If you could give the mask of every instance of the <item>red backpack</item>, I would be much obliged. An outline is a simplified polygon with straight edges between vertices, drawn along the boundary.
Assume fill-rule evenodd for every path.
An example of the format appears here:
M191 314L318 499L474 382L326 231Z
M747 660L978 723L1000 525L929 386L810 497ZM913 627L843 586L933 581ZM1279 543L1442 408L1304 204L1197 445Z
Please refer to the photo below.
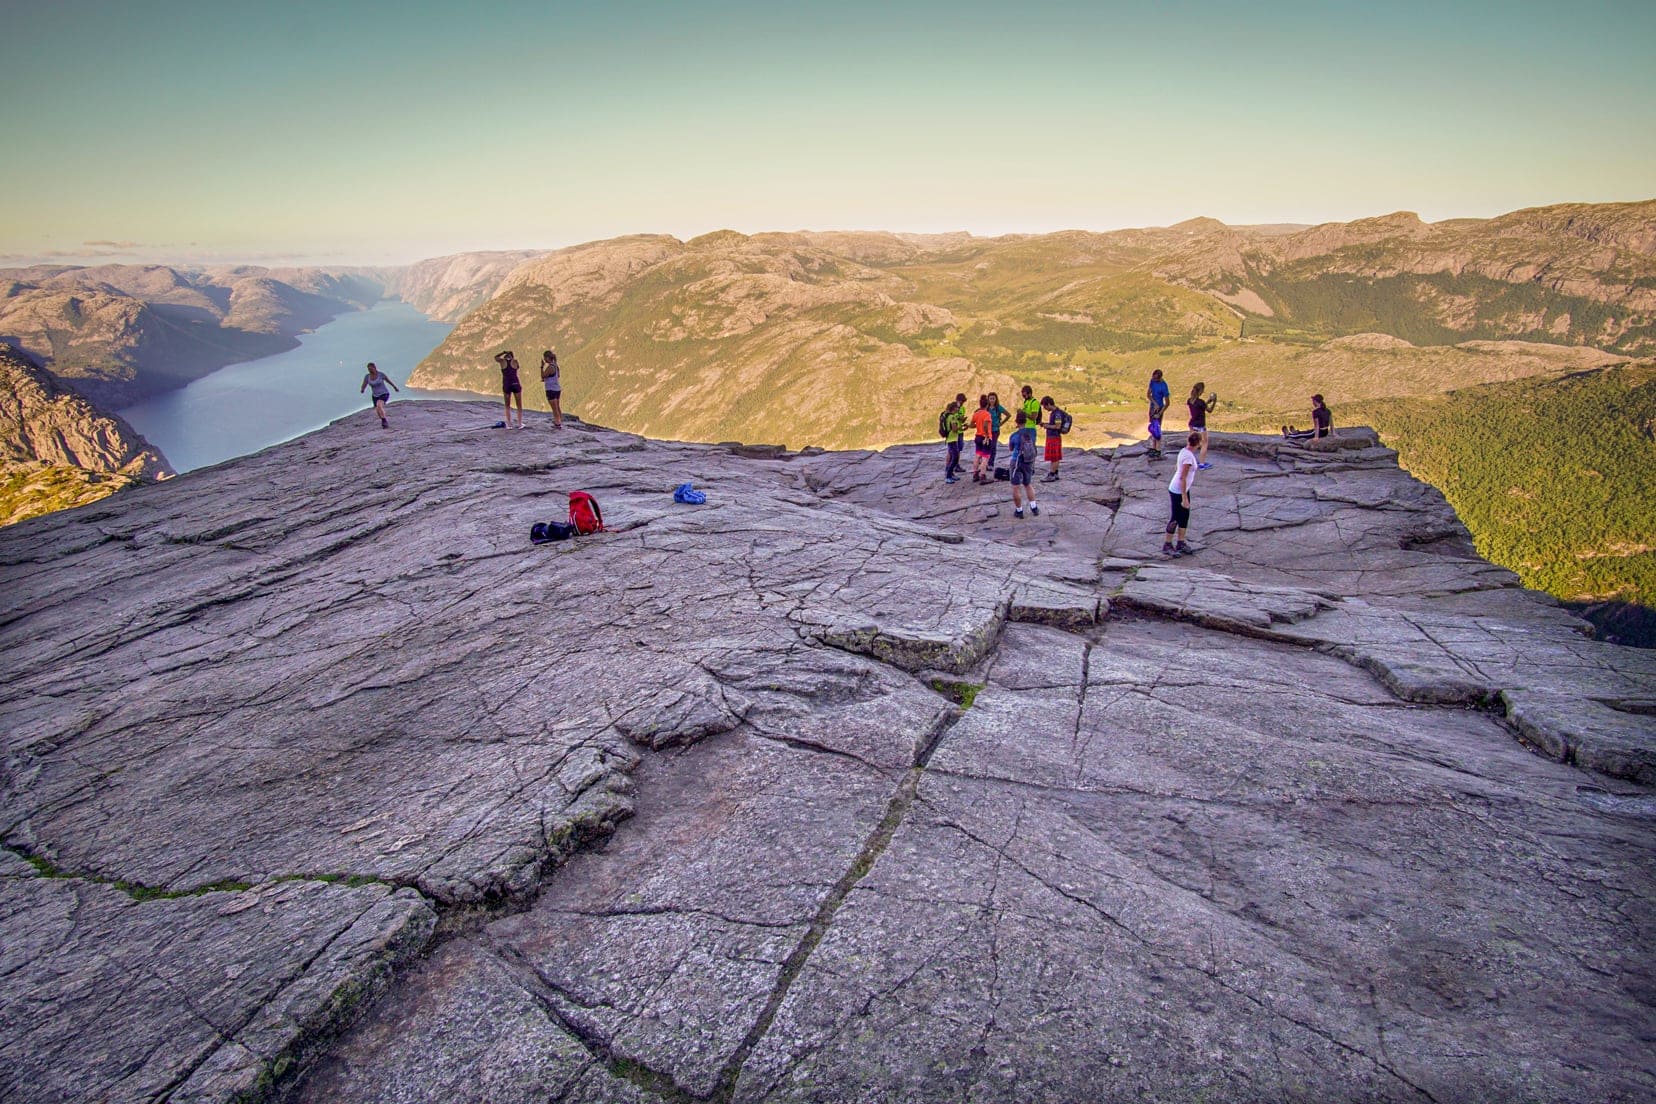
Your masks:
M587 535L605 530L600 508L595 498L583 491L569 492L569 521L579 535Z

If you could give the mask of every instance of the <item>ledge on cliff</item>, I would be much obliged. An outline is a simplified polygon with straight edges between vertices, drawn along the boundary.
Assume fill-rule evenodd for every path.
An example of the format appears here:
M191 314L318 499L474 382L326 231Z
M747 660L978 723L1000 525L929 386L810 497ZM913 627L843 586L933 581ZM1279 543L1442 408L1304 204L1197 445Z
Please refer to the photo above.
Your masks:
M390 433L362 414L263 453L0 532L0 734L0 972L0 1097L227 1100L280 1093L297 1100L1076 1099L1140 1094L1412 1100L1648 1097L1656 759L1656 655L1588 640L1580 621L1477 557L1444 500L1360 432L1317 450L1263 438L1222 438L1195 491L1194 558L1158 557L1170 468L1133 448L1068 456L1038 519L1014 520L1002 486L942 485L940 448L801 454L648 441L585 425L496 432L489 404L401 402ZM530 523L559 515L576 487L598 495L612 532L557 546L529 545ZM706 507L676 506L670 490L687 479L708 492Z

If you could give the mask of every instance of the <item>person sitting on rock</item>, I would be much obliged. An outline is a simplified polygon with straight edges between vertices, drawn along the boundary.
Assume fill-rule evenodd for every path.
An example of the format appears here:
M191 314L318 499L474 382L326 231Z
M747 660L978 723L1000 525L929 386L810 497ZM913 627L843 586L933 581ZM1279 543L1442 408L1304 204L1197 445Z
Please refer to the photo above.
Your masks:
M1027 501L1032 515L1038 517L1039 511L1032 482L1032 475L1036 457L1036 432L1025 411L1021 409L1016 414L1017 428L1009 439L1010 480L1015 519L1021 519L1025 516L1019 490Z
M1208 435L1206 424L1206 415L1217 406L1218 400L1217 394L1204 398L1205 383L1197 382L1193 387L1187 402L1189 417L1190 442L1200 441L1200 449L1198 463L1198 470L1206 470L1210 466L1206 460Z
M499 352L494 358L502 372L504 401L505 405L505 428L523 429L522 388L519 372L519 364L511 350ZM515 394L517 405L517 421L514 428L512 418L512 402Z
M370 362L366 365L367 372L359 389L359 395L371 387L373 407L381 422L382 428L388 428L388 420L386 414L386 404L391 396L388 388L400 390L389 377L378 370L375 363Z
M1333 435L1332 416L1321 394L1312 395L1312 410L1313 430L1302 431L1291 425L1284 425L1281 430L1284 437L1291 440L1299 440L1318 439Z

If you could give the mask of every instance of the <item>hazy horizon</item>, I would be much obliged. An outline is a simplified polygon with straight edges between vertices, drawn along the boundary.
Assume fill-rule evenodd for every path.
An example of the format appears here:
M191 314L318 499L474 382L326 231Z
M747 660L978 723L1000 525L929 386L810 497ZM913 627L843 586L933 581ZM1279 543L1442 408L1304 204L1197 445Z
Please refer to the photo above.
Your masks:
M847 227L742 228L717 226L676 233L662 230L631 230L602 239L587 239L548 245L490 245L380 260L347 258L335 253L315 255L278 251L241 256L193 254L187 245L182 254L121 247L127 243L86 242L92 249L81 252L67 250L53 255L0 254L0 267L17 268L40 266L92 267L109 264L157 265L186 268L208 268L226 266L298 267L399 267L445 256L486 252L549 251L620 237L666 235L685 241L713 232L733 230L748 235L772 233L887 233L897 235L943 235L963 233L975 238L1033 237L1072 232L1106 234L1124 231L1166 228L1183 222L1218 216L1198 214L1164 223L1099 227L1067 226L1041 230L1010 229L991 233L964 228L933 230L867 226ZM1238 229L1253 227L1313 227L1321 223L1303 220L1247 221L1217 220ZM1483 214L1466 214L1422 219L1429 224L1467 219L1488 219L1513 212L1504 210ZM1353 215L1348 218L1321 221L1340 223L1407 212L1400 208ZM1632 199L1590 201L1602 203L1632 203L1656 201L1656 195ZM1562 199L1529 206L1540 207L1585 201Z
M1233 225L1345 221L1408 209L1433 222L1564 202L1609 202L1656 196L1656 66L1656 5L1602 1L1559 9L1539 2L1375 5L1301 0L1243 9L1209 0L1124 5L1035 0L1014 8L933 0L788 8L748 2L698 6L497 3L480 12L445 3L249 6L177 0L132 6L76 1L14 7L0 49L0 103L13 167L0 181L0 263L386 264L476 250L559 247L639 232L767 231L799 227L1005 234L1163 226L1206 215Z

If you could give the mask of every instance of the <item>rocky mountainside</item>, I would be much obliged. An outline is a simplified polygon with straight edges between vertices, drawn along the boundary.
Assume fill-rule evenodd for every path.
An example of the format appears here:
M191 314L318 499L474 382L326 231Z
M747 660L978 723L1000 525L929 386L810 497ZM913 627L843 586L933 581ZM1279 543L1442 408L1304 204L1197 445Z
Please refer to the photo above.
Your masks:
M31 516L94 501L131 484L170 476L172 472L162 455L121 418L100 413L84 398L59 386L49 374L17 351L0 345L0 526Z
M115 265L84 268L53 266L0 270L0 343L23 351L106 412L189 382L228 363L269 355L296 345L296 336L346 311L366 308L381 297L381 283L371 270L273 269L241 266L196 271L149 265Z
M457 322L471 310L491 297L504 279L520 265L542 255L544 251L517 250L489 252L473 252L428 259L401 268L385 270L384 295L405 301L430 317L447 322Z
M663 236L628 237L561 250L516 267L418 368L418 385L495 391L494 352L511 347L527 362L553 346L568 369L567 398L602 421L656 436L862 448L923 439L943 397L1030 383L1082 414L1083 440L1142 431L1139 397L1151 368L1161 367L1184 387L1202 378L1266 420L1303 407L1310 390L1331 390L1327 381L1293 364L1311 350L1339 360L1343 340L1388 341L1388 372L1361 370L1335 383L1330 401L1399 397L1525 375L1554 375L1656 348L1656 201L1639 204L1566 206L1430 225L1409 214L1305 228L1232 227L1204 218L1161 229L989 239L868 233L712 234L686 242ZM1248 374L1262 364L1269 386L1248 387Z
M1463 219L1428 225L1409 211L1345 224L1326 224L1275 237L1246 236L1214 222L1172 256L1155 264L1159 276L1218 296L1267 322L1255 330L1266 333L1277 326L1322 331L1376 330L1419 343L1448 343L1472 339L1517 339L1591 345L1628 354L1649 355L1656 347L1656 200L1622 204L1572 204L1518 211L1489 220Z
M1575 618L1476 556L1451 510L1361 429L1314 450L1263 437L1225 436L1195 491L1194 558L1157 557L1170 468L1133 448L1070 454L1038 517L1013 519L1002 486L941 485L938 447L838 454L663 443L584 425L495 432L492 405L403 402L389 434L363 413L263 453L0 532L0 975L0 1096L10 1101L707 1101L1289 1099L1404 1101L1647 1099L1655 1094L1656 654L1591 641ZM579 487L600 497L610 532L544 547L525 539ZM676 506L669 491L686 479L707 491L707 506Z

